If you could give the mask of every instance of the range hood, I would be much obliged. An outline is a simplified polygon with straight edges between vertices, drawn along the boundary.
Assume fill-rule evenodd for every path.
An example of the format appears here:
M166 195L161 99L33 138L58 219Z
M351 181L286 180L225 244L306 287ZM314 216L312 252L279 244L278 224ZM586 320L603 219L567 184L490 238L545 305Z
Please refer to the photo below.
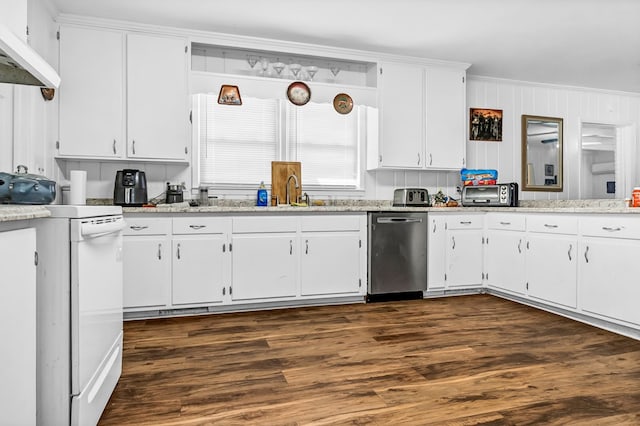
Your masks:
M6 83L26 85L41 86L49 88L58 88L60 83L60 78L56 71L34 50L20 39L4 25L0 25L0 83Z

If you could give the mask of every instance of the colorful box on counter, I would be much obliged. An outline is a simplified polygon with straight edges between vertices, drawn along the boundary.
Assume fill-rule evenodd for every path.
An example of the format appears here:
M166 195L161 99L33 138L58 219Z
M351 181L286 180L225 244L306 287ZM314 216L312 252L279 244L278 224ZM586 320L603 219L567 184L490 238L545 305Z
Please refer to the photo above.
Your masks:
M491 185L495 185L497 181L498 175L497 170L491 169L461 169L461 180L464 186Z

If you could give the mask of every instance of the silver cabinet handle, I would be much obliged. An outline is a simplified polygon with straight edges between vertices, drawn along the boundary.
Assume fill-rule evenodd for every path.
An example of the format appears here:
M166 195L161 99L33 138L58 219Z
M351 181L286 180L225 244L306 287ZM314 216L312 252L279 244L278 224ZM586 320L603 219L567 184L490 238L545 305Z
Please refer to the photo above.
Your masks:
M135 145L135 140L132 140L132 154L134 155L136 154Z
M571 253L572 249L572 244L569 245L568 253L568 257L569 261L572 261Z
M517 245L518 251L521 255L522 251L521 248L522 240L523 239L519 239L518 246Z
M551 228L553 229L558 228L558 225L552 224L545 224L543 225L547 228Z
M528 249L530 248L529 241L527 241L526 246L527 250Z
M161 260L162 258L162 244L160 243L159 242L158 247L157 256L158 260Z
M503 221L499 222L499 223L504 226L508 226L511 225L511 222L504 222Z
M204 228L207 226L205 225L189 225L190 228L195 230L199 230Z
M180 260L181 258L180 247L180 243L178 243L177 246L177 259Z
M462 225L468 225L472 224L472 221L460 221L459 223Z
M117 154L117 150L116 147L117 143L115 138L113 141L113 147L112 145L113 153L113 154Z
M433 233L437 232L436 231L436 222L437 221L433 220Z
M620 227L602 227L602 229L606 231L613 232L621 231L623 229Z
M136 231L140 231L148 228L148 226L140 225L131 225L130 228L131 230Z
M309 241L308 238L305 242L306 245L305 254L308 254L309 250Z
M417 165L420 165L421 163L421 158L420 153L417 154L418 162L417 160Z
M430 160L429 162L429 165L432 165L432 154L430 152L429 156Z
M455 238L456 237L452 236L452 249L455 249L455 244L456 246L455 242Z
M585 250L584 256L585 258L586 263L589 263L588 253L589 251L589 246L587 246Z
M292 244L292 240L290 240L290 255L292 255L293 246Z

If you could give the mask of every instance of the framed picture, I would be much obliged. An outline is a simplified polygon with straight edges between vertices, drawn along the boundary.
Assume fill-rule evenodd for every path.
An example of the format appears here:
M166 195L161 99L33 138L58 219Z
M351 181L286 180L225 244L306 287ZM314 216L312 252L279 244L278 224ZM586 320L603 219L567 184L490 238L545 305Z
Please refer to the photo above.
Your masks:
M242 102L238 86L230 85L222 85L219 94L218 100L218 104L233 105L242 105Z
M545 176L554 176L554 165L552 164L545 164Z
M470 122L470 140L475 141L493 141L498 142L502 141L502 126L503 110L490 109L472 108L471 107L469 116Z

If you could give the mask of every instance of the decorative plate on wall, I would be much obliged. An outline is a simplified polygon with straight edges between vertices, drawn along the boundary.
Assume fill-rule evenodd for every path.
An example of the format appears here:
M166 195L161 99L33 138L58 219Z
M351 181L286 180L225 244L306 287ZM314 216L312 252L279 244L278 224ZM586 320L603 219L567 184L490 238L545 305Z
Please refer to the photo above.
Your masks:
M333 104L334 108L338 113L343 114L347 114L351 112L353 108L353 101L351 97L347 94L343 93L339 93L334 97Z
M311 97L311 93L310 89L306 83L299 81L297 81L290 84L287 89L287 96L290 102L296 105L300 106L304 105L309 102Z

